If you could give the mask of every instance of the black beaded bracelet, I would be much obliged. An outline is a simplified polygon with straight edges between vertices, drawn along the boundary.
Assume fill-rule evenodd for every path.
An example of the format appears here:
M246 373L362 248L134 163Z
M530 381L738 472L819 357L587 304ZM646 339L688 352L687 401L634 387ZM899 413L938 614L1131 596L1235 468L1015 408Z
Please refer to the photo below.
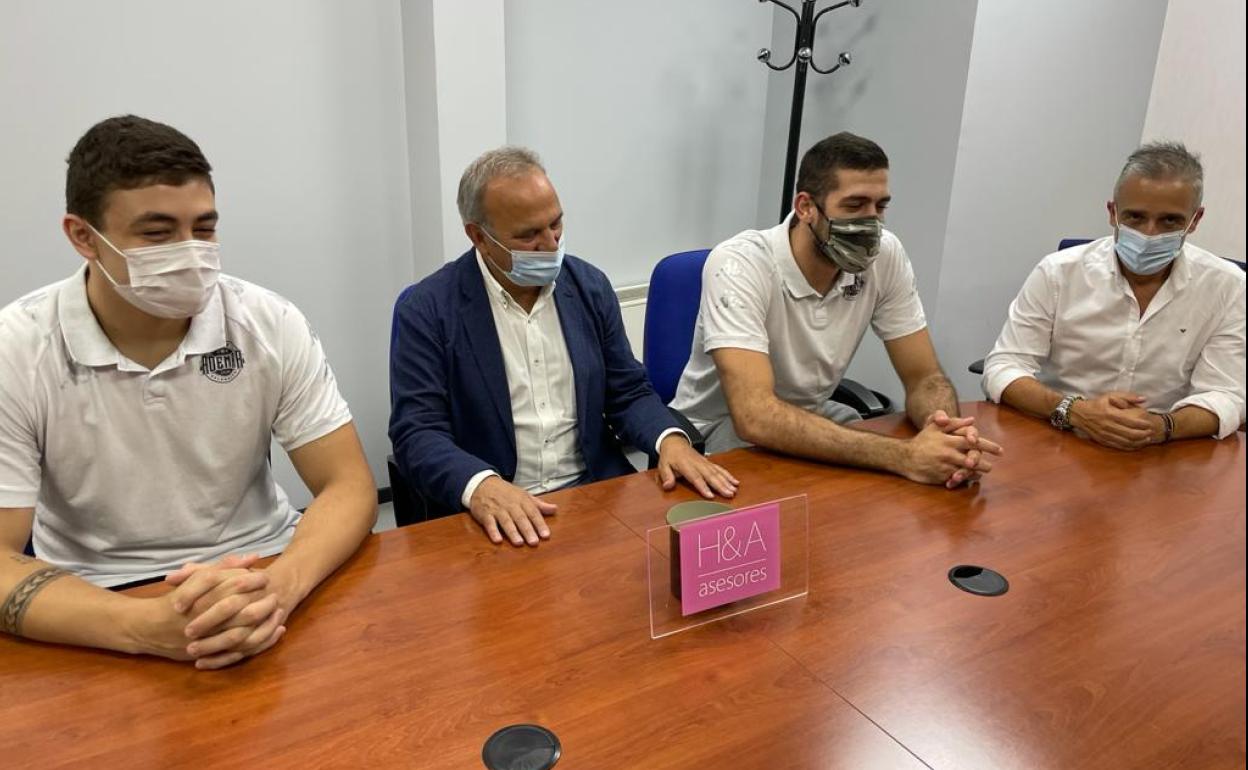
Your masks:
M1161 414L1164 424L1164 432L1163 443L1168 443L1172 437L1174 425L1174 419L1170 413L1163 413Z

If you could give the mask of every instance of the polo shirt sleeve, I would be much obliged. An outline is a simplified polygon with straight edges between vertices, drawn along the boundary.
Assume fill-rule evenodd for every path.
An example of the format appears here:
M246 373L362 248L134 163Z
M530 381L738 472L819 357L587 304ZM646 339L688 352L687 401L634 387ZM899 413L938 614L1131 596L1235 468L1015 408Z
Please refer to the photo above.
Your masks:
M34 508L41 484L41 450L38 443L30 383L29 366L20 367L0 349L0 508ZM0 335L6 334L4 321L0 319Z
M347 404L339 392L334 375L320 343L303 314L292 304L288 304L280 322L278 346L281 371L281 394L272 433L287 453L324 436L351 421L351 415Z
M772 277L759 260L750 260L729 249L717 248L711 252L703 268L703 286L699 313L704 333L703 351L708 354L719 348L739 348L766 354L770 352L766 320Z
M882 244L882 248L889 248L891 252L886 259L881 260L877 276L880 281L880 292L871 318L872 328L878 337L886 342L912 334L927 327L925 315L917 288L917 282L910 262L900 241L890 234L885 236L891 243Z

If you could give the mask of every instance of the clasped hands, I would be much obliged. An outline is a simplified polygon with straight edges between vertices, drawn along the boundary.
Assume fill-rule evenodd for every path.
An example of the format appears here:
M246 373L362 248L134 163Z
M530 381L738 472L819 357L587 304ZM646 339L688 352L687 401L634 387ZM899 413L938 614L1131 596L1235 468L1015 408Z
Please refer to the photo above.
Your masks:
M974 424L975 417L951 417L943 410L936 410L926 418L923 429L910 441L910 461L905 475L915 481L932 484L942 484L949 489L974 482L990 471L995 461L1003 452L1001 446L980 435Z
M265 651L277 643L285 633L285 621L291 608L284 606L279 588L270 572L251 568L259 560L256 555L236 556L231 555L214 564L189 563L165 578L174 589L163 596L143 600L135 632L141 651L177 660L193 661L198 669L216 669L228 666Z

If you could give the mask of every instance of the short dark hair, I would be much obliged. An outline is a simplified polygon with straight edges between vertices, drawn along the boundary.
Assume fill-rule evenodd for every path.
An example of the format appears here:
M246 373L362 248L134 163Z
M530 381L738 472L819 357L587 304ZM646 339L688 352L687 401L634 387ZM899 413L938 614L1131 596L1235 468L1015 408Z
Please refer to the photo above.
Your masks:
M203 178L212 186L211 166L195 142L173 127L133 115L107 118L93 126L76 142L67 159L66 196L66 212L82 217L96 227L100 227L106 196L114 190L132 189L153 184L181 185L196 177Z
M879 145L873 141L848 132L841 132L823 139L810 148L802 158L797 176L796 191L809 193L818 202L838 188L837 169L846 169L868 171L889 168L888 157Z

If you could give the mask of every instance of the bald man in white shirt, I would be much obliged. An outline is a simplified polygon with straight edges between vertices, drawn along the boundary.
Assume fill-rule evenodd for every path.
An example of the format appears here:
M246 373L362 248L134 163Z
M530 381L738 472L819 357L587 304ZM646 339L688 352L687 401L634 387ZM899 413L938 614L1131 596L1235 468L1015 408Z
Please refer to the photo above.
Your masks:
M1107 205L1113 235L1047 256L1035 269L1010 307L1008 319L984 367L983 388L990 399L1009 405L1104 446L1129 451L1177 439L1228 436L1245 422L1245 280L1243 270L1186 241L1206 212L1202 204L1203 171L1198 157L1176 142L1161 142L1144 145L1129 156Z

